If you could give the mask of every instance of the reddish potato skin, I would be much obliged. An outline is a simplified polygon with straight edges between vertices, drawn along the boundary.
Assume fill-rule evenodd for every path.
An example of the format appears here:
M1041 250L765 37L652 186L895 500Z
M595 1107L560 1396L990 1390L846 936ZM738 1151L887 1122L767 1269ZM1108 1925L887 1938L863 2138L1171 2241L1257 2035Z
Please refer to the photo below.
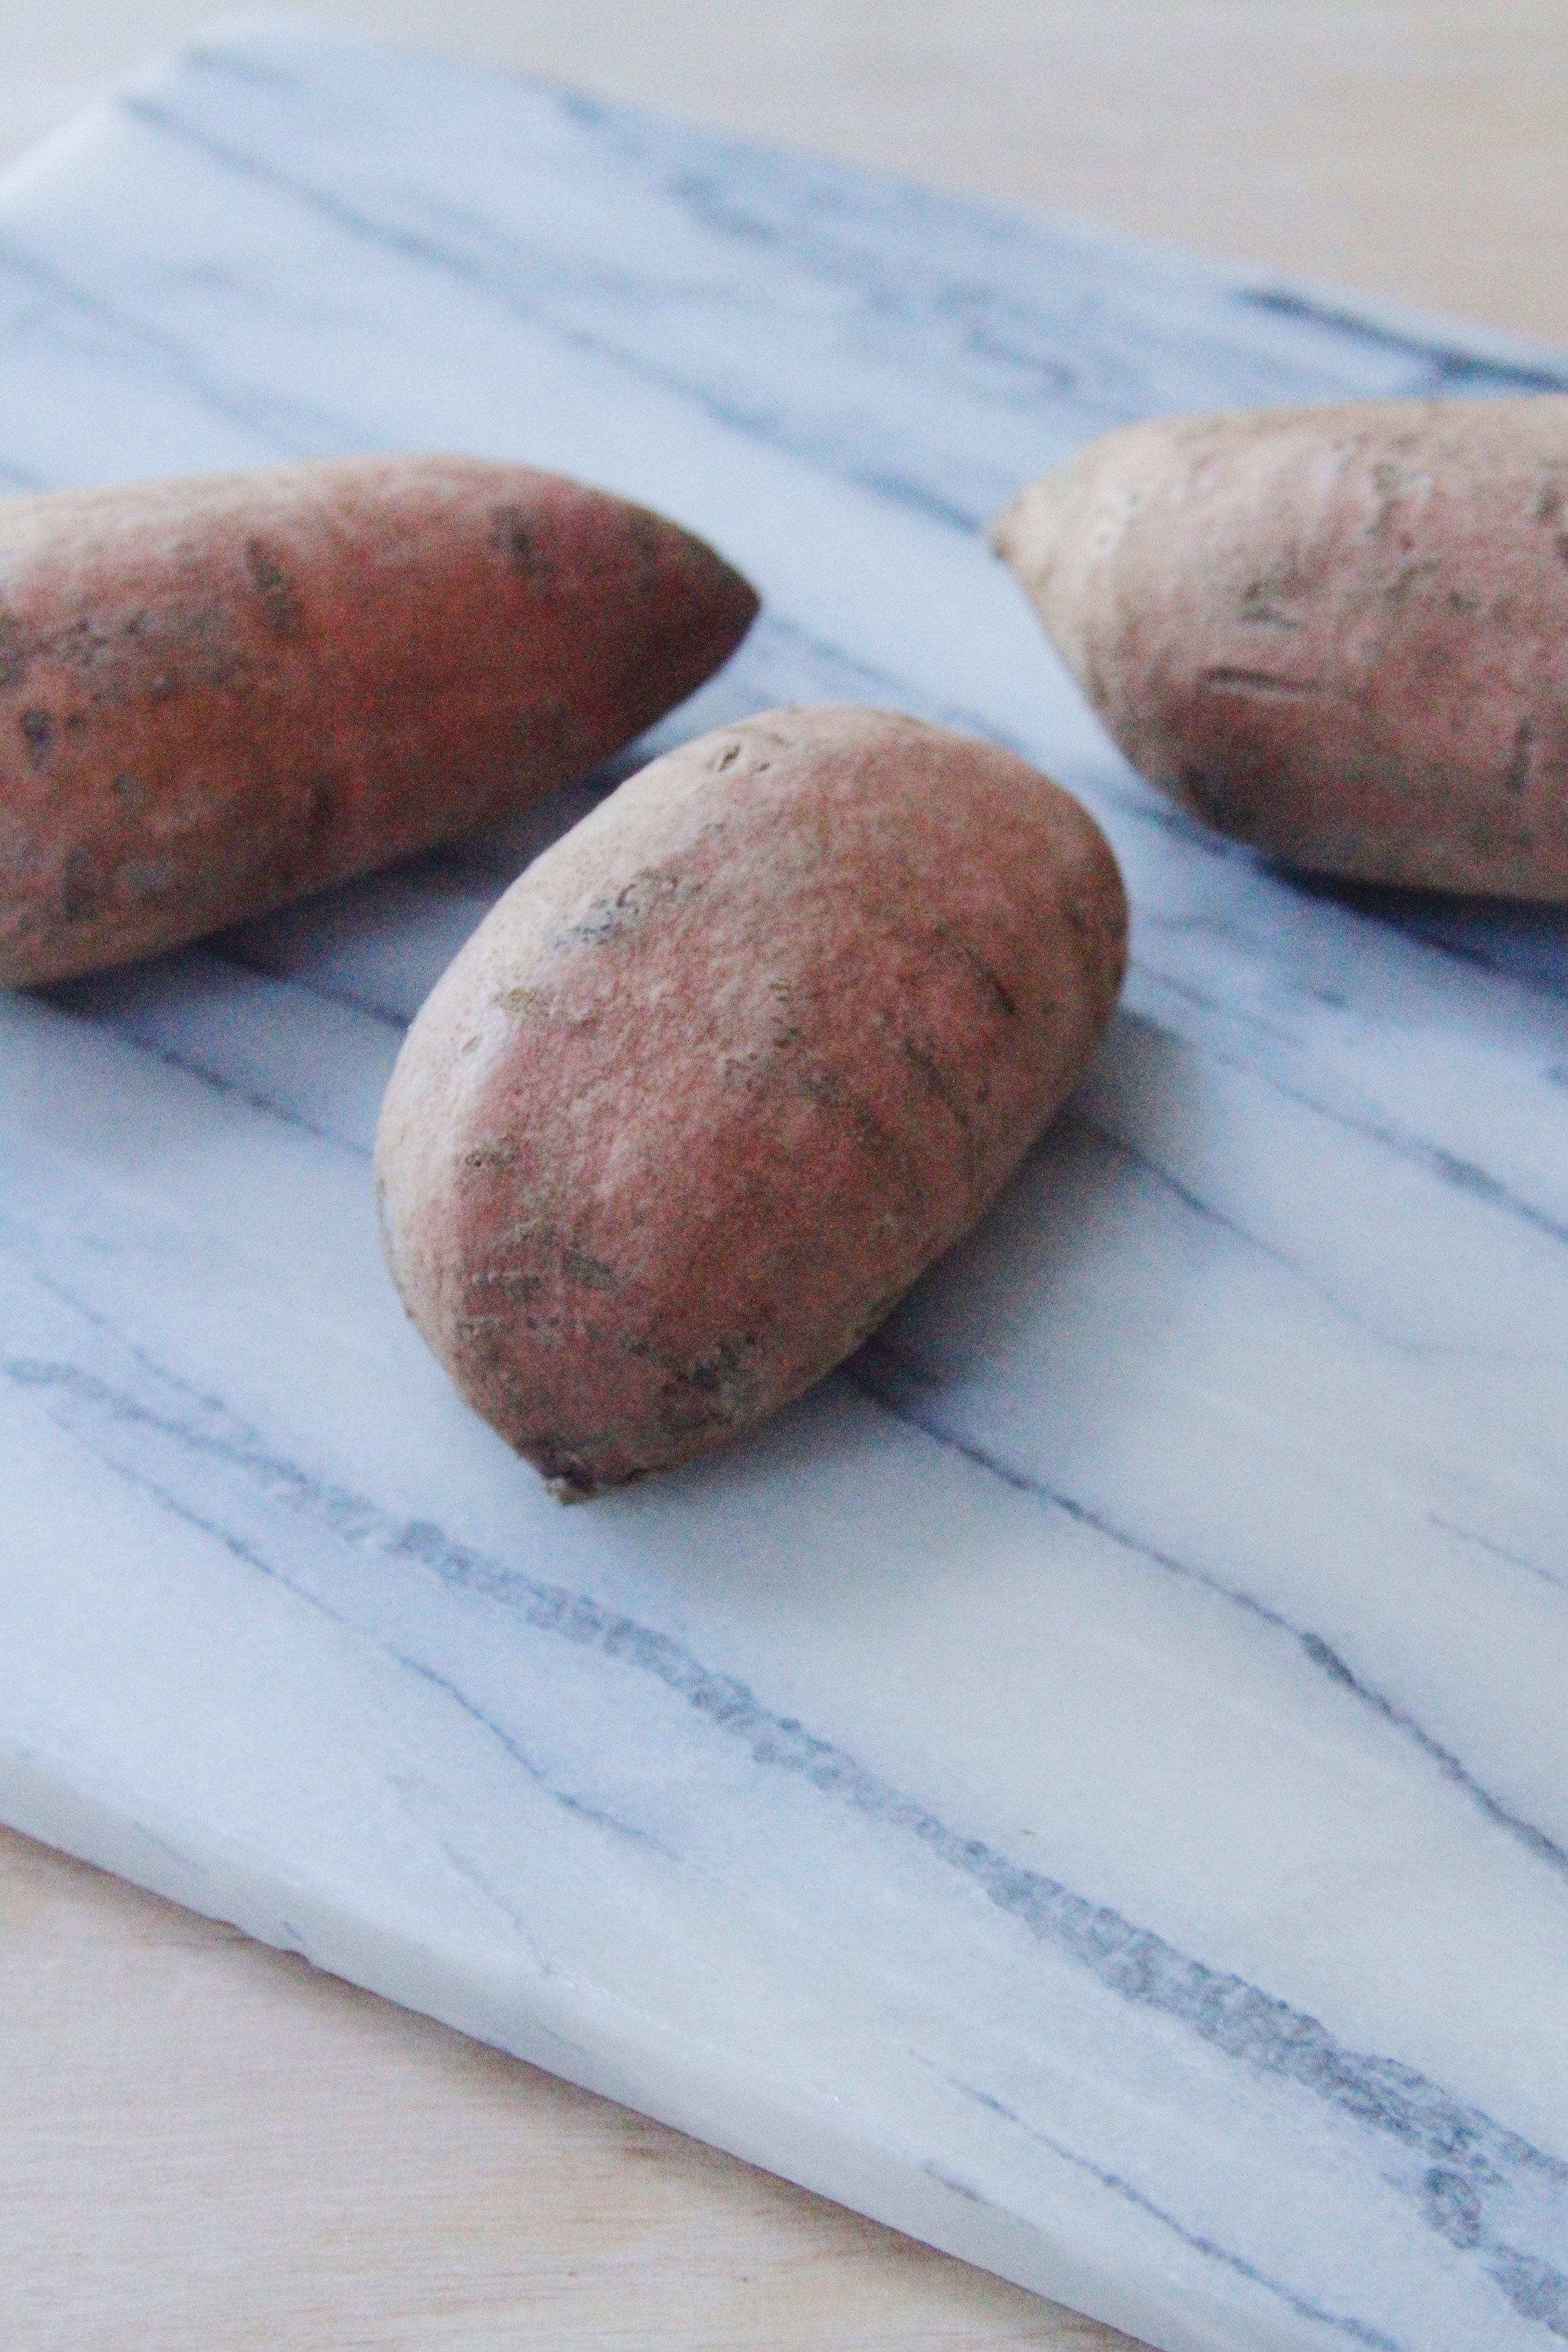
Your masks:
M855 708L770 712L657 761L541 857L499 903L438 984L409 1034L384 1104L375 1153L387 1258L410 1314L467 1400L569 1500L695 1456L799 1393L864 1339L921 1271L981 1215L1074 1081L1112 1007L1124 969L1126 905L1112 853L1080 806L1012 753L909 719Z
M1111 735L1136 766L1212 824L1299 868L1362 881L1558 900L1568 898L1568 396L1506 400L1372 403L1163 420L1108 436L1029 487L993 527L993 536Z
M0 985L47 982L153 953L516 811L592 766L692 691L738 644L757 607L750 587L700 541L642 508L532 468L462 457L396 455L14 499L0 505Z

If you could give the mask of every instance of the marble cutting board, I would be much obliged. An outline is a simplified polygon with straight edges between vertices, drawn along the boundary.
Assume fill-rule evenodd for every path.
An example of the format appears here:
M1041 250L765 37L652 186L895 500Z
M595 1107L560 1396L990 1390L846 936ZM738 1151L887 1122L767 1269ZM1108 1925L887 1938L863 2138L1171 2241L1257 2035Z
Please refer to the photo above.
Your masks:
M927 1281L861 1359L752 1443L673 1478L568 1513L460 1406L404 1320L376 1255L365 1160L379 1094L406 1019L504 881L594 797L150 967L0 1004L0 1815L26 1830L1166 2347L1513 2350L1568 2338L1568 926L1555 914L1306 891L1185 824L1129 774L1089 719L974 526L1019 483L1081 438L1161 409L1352 395L1568 388L1556 357L791 155L289 19L231 21L12 173L0 189L0 478L17 488L392 446L458 446L552 465L650 500L712 538L765 593L752 641L659 740L784 699L870 699L987 730L1025 749L1088 799L1117 843L1136 908L1125 1012L1075 1102L975 1239Z

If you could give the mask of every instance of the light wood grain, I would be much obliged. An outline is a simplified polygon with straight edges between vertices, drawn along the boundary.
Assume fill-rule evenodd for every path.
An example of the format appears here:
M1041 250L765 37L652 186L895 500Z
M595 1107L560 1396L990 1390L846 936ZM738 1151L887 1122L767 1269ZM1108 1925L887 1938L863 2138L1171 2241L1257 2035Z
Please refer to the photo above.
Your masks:
M595 2347L595 2352L794 2352L818 2346L864 2352L958 2352L958 2347L1048 2347L1069 2352L1118 2352L1127 2340L668 2130L8 1832L0 1832L0 2341L8 2352L339 2352L351 2347L455 2352Z
M1568 12L1559 0L772 0L765 8L721 0L342 0L315 13L526 68L766 136L1076 214L1103 223L1568 342L1568 291L1561 225L1568 215ZM0 13L0 160L65 116L105 84L216 13L201 0L16 0Z

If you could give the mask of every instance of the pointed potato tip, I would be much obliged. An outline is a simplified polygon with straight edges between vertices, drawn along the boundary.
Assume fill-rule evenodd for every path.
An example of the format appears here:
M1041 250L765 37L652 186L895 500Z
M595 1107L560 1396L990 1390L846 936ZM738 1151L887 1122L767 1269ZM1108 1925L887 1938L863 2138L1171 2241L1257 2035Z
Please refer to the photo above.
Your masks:
M989 521L986 533L994 551L1009 565L1027 590L1033 593L1053 567L1081 504L1082 467L1075 454L1030 480Z
M1013 562L1016 541L1016 520L1024 494L1020 492L1004 507L989 517L983 527L987 542L994 555L1009 564Z
M989 520L987 534L994 551L1007 565L1051 642L1081 684L1082 635L1074 587L1080 583L1086 556L1081 464L1075 454L1030 481Z
M544 1490L553 1501L562 1506L572 1506L592 1500L603 1490L595 1485L567 1476L551 1476L543 1479Z
M669 534L673 558L666 582L658 630L662 659L680 690L671 700L682 699L718 670L745 639L763 607L759 592L741 571L701 537L661 520L661 528Z

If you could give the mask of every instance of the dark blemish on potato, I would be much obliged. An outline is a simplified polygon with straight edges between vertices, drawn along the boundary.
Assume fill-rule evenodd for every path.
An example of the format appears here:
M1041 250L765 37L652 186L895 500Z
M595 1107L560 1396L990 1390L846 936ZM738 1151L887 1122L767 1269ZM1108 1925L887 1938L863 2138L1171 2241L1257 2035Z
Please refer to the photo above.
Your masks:
M581 1286L598 1291L612 1291L620 1288L619 1278L612 1265L573 1244L564 1250L562 1262L568 1277Z
M599 898L590 901L586 914L575 923L567 927L556 936L555 945L580 944L593 946L603 944L614 937L617 930L625 927L625 915L613 899Z
M457 1317L454 1327L457 1336L484 1360L493 1364L500 1362L504 1336L510 1332L513 1318L503 1314L470 1314Z
M1283 600L1289 594L1294 584L1289 574L1261 575L1247 584L1239 601L1239 620L1245 625L1267 626L1298 634L1304 625L1283 608Z
M492 1000L497 1009L515 1019L536 1017L544 1013L548 1003L547 992L535 985L515 985L501 992ZM464 1050L470 1050L480 1042L476 1036Z
M657 869L647 869L633 877L613 898L598 897L591 900L586 914L557 934L554 945L602 946L612 942L624 933L637 927L654 907L665 902L680 889L680 877Z
M1376 537L1386 531L1394 519L1396 509L1415 492L1426 486L1426 478L1415 467L1385 459L1373 467L1372 484L1375 500L1374 511L1367 526L1367 535Z
M1521 718L1516 730L1512 752L1503 777L1504 790L1518 795L1525 790L1529 778L1530 761L1533 733L1533 724L1528 714Z
M89 702L122 700L116 673L123 667L126 645L135 653L150 619L144 610L139 609L117 625L104 621L84 609L68 623L42 640L37 649L47 657L87 676L92 682L88 690Z
M709 1431L731 1429L755 1416L762 1390L759 1377L746 1366L745 1356L754 1343L725 1341L683 1368L673 1368L659 1391L658 1419L661 1433L669 1441L681 1444ZM658 1350L636 1347L628 1352L658 1360Z
M931 1047L906 1036L901 1042L901 1050L904 1057L920 1076L929 1096L946 1109L964 1134L968 1134L971 1123L968 1109L941 1068Z
M1323 691L1321 681L1295 679L1270 672L1231 665L1214 665L1202 669L1197 676L1200 686L1221 691L1235 691L1273 698L1310 697Z
M27 750L29 762L35 771L41 769L47 760L53 738L54 723L50 713L40 709L34 708L24 710L20 716L20 727Z
M7 607L0 604L0 689L9 690L23 683L28 666L28 655L22 626Z
M742 1370L740 1351L731 1346L721 1346L709 1357L699 1360L693 1367L689 1375L692 1385L705 1395L730 1402L755 1392L755 1378Z
M79 923L95 914L101 906L105 896L101 877L97 874L92 852L84 846L78 846L67 858L62 868L58 900L62 919L68 923Z
M923 1193L924 1178L917 1162L912 1160L909 1144L896 1128L888 1126L861 1097L846 1089L834 1071L820 1064L804 1065L793 1058L782 1066L788 1094L808 1100L828 1115L843 1118L858 1145L877 1159L886 1181L899 1184L918 1203Z
M994 970L972 944L959 936L946 923L938 923L933 927L936 937L948 950L954 954L991 996L1005 1017L1016 1017L1017 1008L1016 1000Z
M113 776L111 789L116 798L127 811L134 811L144 805L148 796L146 785L130 772L122 772Z
M1079 971L1094 971L1104 968L1108 946L1105 926L1093 908L1075 899L1069 899L1063 908L1065 919L1079 960ZM1054 999L1048 996L1043 1001L1046 1017L1054 1020L1058 1017L1061 1008ZM1112 948L1119 971L1125 973L1125 954L1121 950Z
M137 610L113 628L82 615L51 649L93 676L89 701L112 708L143 700L158 704L202 688L230 688L253 670L254 665L234 632L232 601Z
M543 1288L543 1277L539 1274L521 1267L504 1267L477 1270L467 1278L469 1289L501 1293L504 1297L526 1299L537 1297Z
M502 1245L510 1248L521 1247L531 1242L542 1249L552 1247L557 1238L557 1227L548 1219L527 1217L514 1222L507 1230L502 1239Z
M520 1318L522 1328L538 1338L542 1344L553 1348L563 1345L564 1318L559 1311L552 1311L541 1315L523 1313ZM531 1393L526 1384L519 1388L510 1368L505 1368L508 1391L520 1404L527 1401Z
M493 510L490 536L491 549L511 573L531 587L540 585L550 569L540 547L534 519L521 505L507 505Z
M246 546L246 563L268 630L276 637L285 641L298 635L302 622L302 603L277 553L261 539L250 539Z
M732 741L726 746L711 763L712 772L721 773L728 770L742 757L743 747L739 741Z
M463 1166L477 1170L493 1167L509 1167L516 1161L518 1146L512 1138L498 1137L484 1139L463 1154Z
M1386 591L1386 602L1393 610L1401 610L1413 593L1441 573L1441 565L1436 560L1408 563L1403 567Z

